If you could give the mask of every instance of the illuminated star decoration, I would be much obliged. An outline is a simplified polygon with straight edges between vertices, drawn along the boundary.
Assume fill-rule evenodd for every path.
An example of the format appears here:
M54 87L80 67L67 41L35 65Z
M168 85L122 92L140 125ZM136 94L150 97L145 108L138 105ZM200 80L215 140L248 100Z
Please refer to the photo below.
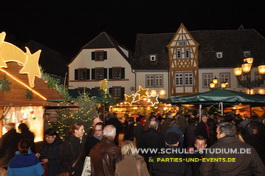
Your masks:
M153 107L154 105L159 103L158 99L158 95L154 96L150 96L149 98L150 102L152 105Z
M34 81L35 81L35 77L37 77L41 78L41 74L39 65L38 63L41 51L42 50L39 50L33 54L32 55L30 51L26 46L26 53L28 56L26 62L23 67L19 72L21 74L28 74L28 78L30 87L34 87L35 86Z
M123 102L126 102L130 104L131 105L134 100L134 94L130 95L130 96L126 94L124 94L125 96L125 101Z
M143 89L140 85L139 87L139 91L138 91L135 93L140 95L140 99L144 98L148 98L148 89Z

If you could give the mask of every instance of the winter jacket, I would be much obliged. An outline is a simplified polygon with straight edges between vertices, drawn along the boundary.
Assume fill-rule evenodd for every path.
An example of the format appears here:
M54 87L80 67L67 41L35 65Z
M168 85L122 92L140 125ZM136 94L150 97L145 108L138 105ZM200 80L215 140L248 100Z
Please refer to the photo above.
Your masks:
M115 171L115 166L117 162L121 160L121 152L120 148L116 145L115 145L114 141L111 140L106 138L104 138L92 148L89 154L89 155L91 158L91 168L92 176L113 176Z
M46 163L46 172L48 176L54 176L62 172L62 167L60 162L61 158L62 146L62 141L57 139L52 143L50 144L45 142L42 146L39 152L40 154L40 160L44 159L48 159L48 163Z
M85 138L80 139L72 134L63 142L62 154L61 159L61 163L63 167L63 172L68 172L75 173L72 175L79 176L82 174L84 161L85 159L85 150L84 146L86 141ZM80 156L79 160L73 169L72 165L77 159L80 154Z
M207 153L206 150L206 155L204 159L219 159L220 161L210 160L206 162L202 162L200 170L202 176L234 176L238 175L251 176L253 175L258 176L265 176L265 168L260 157L254 148L248 144L241 142L235 137L223 137L218 140L216 144L215 144L210 147L211 151ZM230 162L227 162L229 158L230 158ZM219 150L226 150L222 152Z
M16 152L16 156L13 158L11 160L9 164L8 169L7 176L41 176L44 172L44 170L38 158L29 150L29 155L20 155L20 152Z

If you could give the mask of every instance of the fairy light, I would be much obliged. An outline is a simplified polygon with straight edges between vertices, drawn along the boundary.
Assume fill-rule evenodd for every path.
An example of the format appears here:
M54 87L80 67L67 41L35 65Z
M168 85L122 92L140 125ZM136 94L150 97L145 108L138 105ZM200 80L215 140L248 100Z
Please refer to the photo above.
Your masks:
M11 74L4 70L0 68L0 71L4 72L6 74L11 78L25 87L31 91L35 94L37 95L44 100L47 100L47 98L46 98L36 91L34 90L30 87L15 77Z

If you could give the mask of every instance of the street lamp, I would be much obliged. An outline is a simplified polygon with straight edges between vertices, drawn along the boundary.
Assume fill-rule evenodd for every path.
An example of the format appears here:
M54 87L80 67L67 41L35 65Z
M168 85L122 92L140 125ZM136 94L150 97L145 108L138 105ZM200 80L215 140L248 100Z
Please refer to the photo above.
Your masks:
M221 89L225 89L227 87L228 83L224 82L220 83L220 86L218 83L219 81L216 77L215 75L215 77L209 85L211 91L212 90Z
M234 69L234 73L238 81L239 85L248 89L248 92L252 92L251 91L254 87L258 87L264 83L265 73L265 64L263 64L259 66L258 67L259 74L257 78L256 76L255 79L252 79L251 75L252 67L254 59L255 58L246 58L243 60L244 62L241 66L241 67L239 66L235 68Z

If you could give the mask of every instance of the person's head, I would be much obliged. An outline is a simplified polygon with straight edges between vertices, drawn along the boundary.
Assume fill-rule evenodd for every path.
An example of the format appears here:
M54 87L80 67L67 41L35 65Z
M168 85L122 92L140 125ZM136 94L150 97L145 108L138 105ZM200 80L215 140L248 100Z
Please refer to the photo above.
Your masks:
M230 122L222 122L218 124L217 127L216 131L217 133L217 138L219 139L225 137L234 137L236 133L236 129L235 125Z
M121 150L122 155L134 155L138 154L137 149L135 145L132 141L128 140L124 140L122 145Z
M165 141L166 145L170 146L171 147L177 147L179 144L180 135L174 132L169 132L166 134Z
M57 134L56 130L55 130L51 128L47 129L44 133L45 141L50 144L54 142L57 136Z
M208 119L208 116L204 115L202 117L202 121L203 123L207 123Z
M26 125L28 124L22 123L20 124L19 124L18 128L21 132L22 133L29 131L29 127Z
M248 133L251 135L255 135L259 133L259 128L257 124L253 123L250 122L247 126Z
M85 133L84 126L82 123L76 123L72 125L70 129L70 132L75 136L80 138L83 137L84 133Z
M94 129L94 136L101 137L103 136L103 125L105 125L101 122L97 122L99 123L95 124Z
M156 131L158 128L158 122L153 120L152 119L149 123L149 128L154 128Z
M95 117L97 118L94 118L92 122L93 122L92 125L93 126L95 126L98 122L102 122L103 124L103 122L99 117Z
M103 136L109 139L114 140L114 139L116 135L116 130L115 126L111 125L106 125L103 130Z
M13 129L15 129L16 125L15 127L15 123L8 123L5 127L7 131L9 131Z
M128 119L127 120L129 125L132 124L134 124L134 118L132 117L128 117Z
M19 150L21 155L28 155L28 150L29 150L31 145L31 141L29 139L25 138L23 140L22 138L18 144L18 148Z
M200 151L200 152L207 147L207 142L205 138L203 136L199 135L195 137L194 145L196 149Z

